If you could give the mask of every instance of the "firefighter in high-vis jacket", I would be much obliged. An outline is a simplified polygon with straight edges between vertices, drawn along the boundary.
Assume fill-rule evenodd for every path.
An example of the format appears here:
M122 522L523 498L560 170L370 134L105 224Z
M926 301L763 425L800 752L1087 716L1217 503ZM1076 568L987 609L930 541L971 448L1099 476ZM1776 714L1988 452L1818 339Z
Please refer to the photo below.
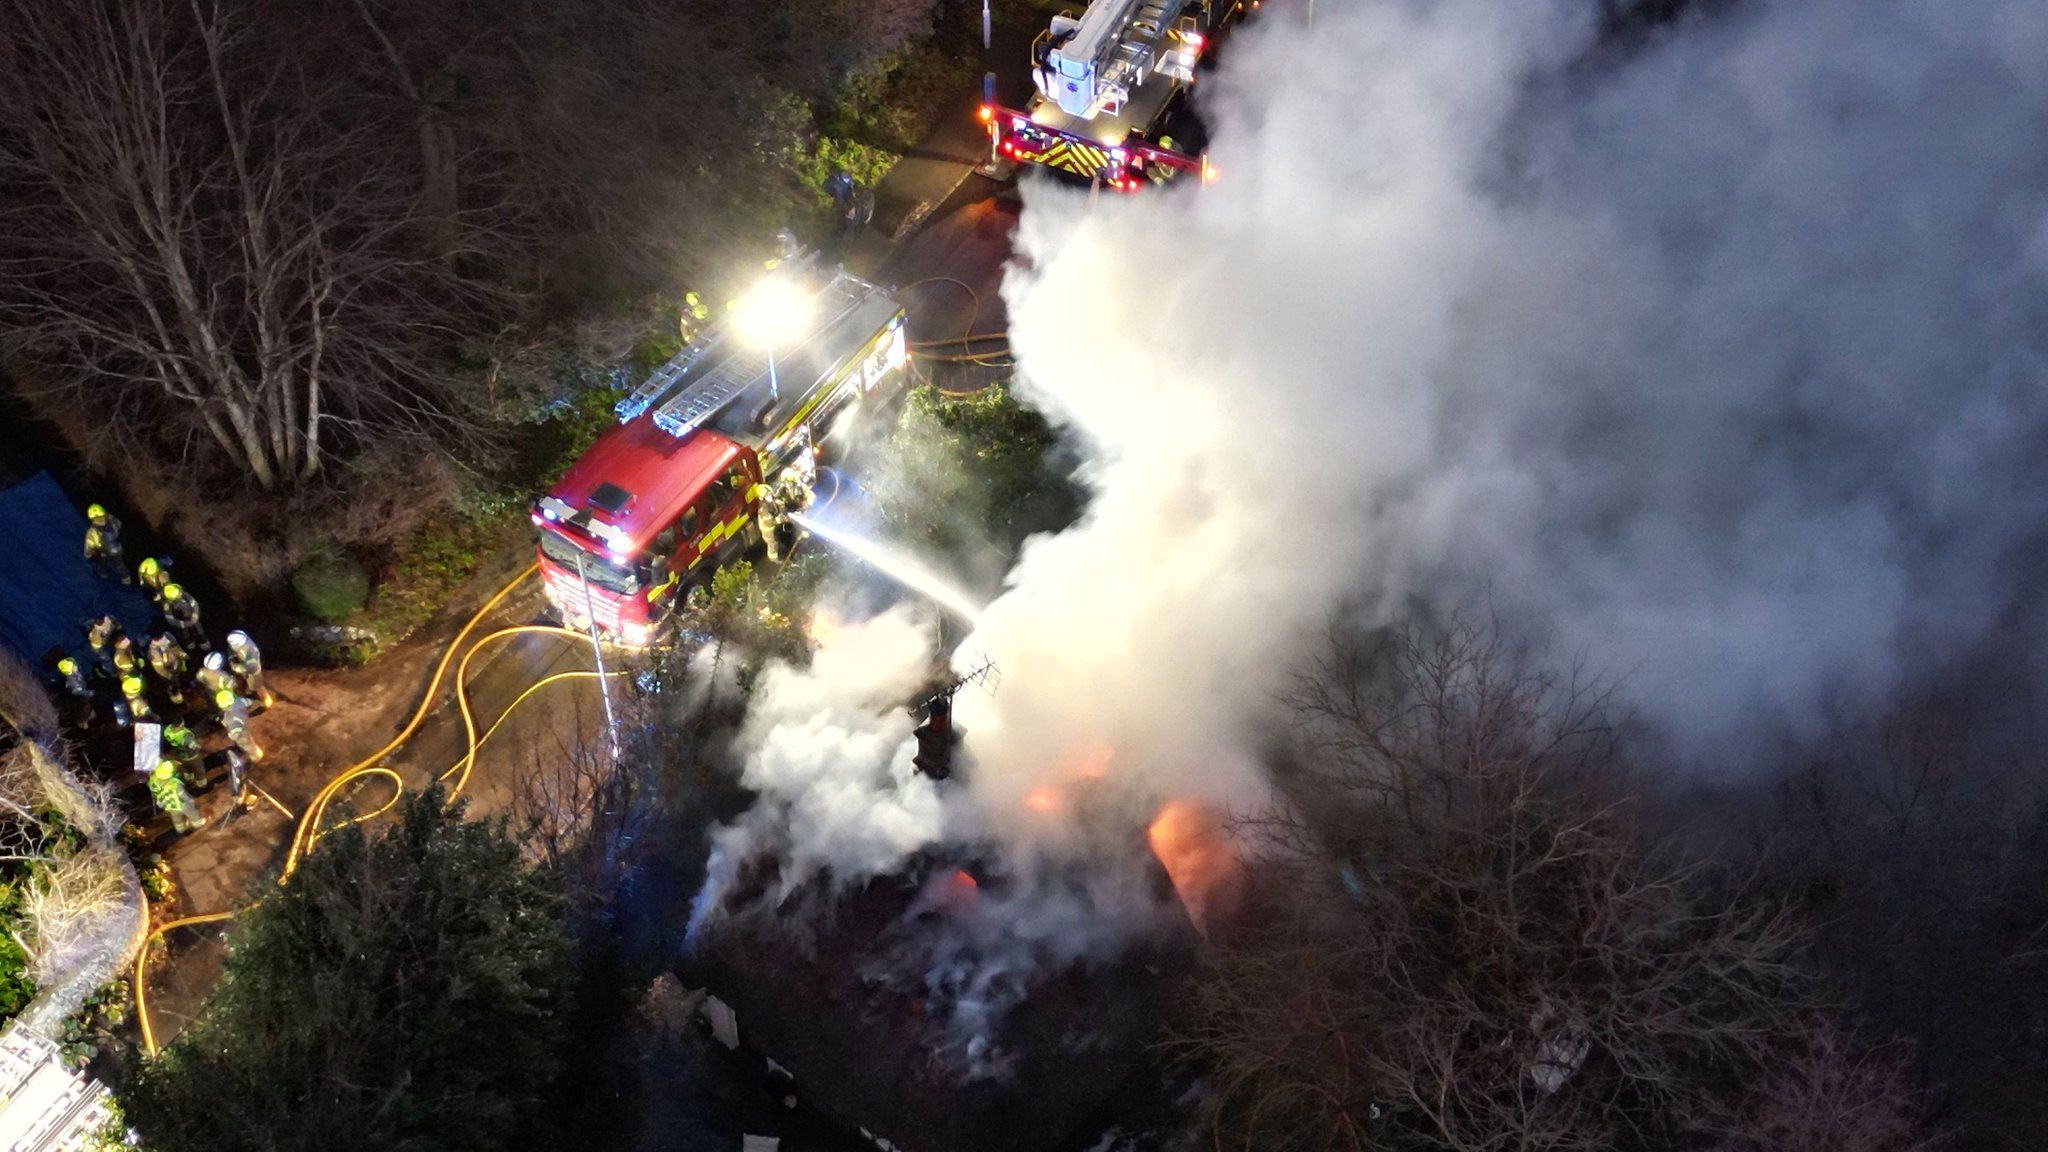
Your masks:
M200 667L194 674L194 679L200 690L203 704L215 703L222 692L234 693L238 687L237 682L229 668L225 654L217 651L210 651L205 656Z
M231 689L223 689L215 694L215 705L220 715L223 728L229 740L252 761L262 761L264 752L249 730L249 715L247 702Z
M94 710L94 694L88 682L83 668L76 659L65 655L57 661L56 670L66 693L77 701L76 706L81 714L81 723L88 724L92 722Z
M89 622L86 627L87 642L95 671L111 679L116 679L113 651L115 640L122 634L118 623L111 615L102 615Z
M207 821L196 813L196 803L186 791L180 779L175 765L169 759L158 761L148 778L148 788L158 808L169 816L174 832L181 834L203 827Z
M125 585L134 581L127 569L119 536L121 523L99 503L88 505L86 513L88 524L84 544L84 555L102 578L117 579Z
M814 463L807 449L797 463L784 469L773 486L764 492L760 501L760 531L767 557L772 562L780 562L794 544L797 528L791 518L792 514L807 510L813 499Z
M146 686L140 675L130 675L122 678L119 685L125 708L116 714L121 718L124 727L137 722L152 722L157 718L146 696Z
M237 629L227 634L228 666L236 677L241 694L255 702L260 709L268 709L274 702L274 695L265 687L260 650L244 630Z
M184 703L184 688L190 681L187 652L170 633L163 633L153 638L147 650L151 668L164 686L167 698L175 706L182 707Z
M173 762L182 780L191 788L203 788L206 782L202 759L202 748L197 734L187 725L180 723L165 725L161 734L163 757Z
M161 609L164 602L164 590L171 582L167 564L155 557L145 557L138 566L137 574L139 582L150 594L153 601Z
M188 646L196 647L204 644L205 638L201 625L199 605L180 584L173 582L165 585L163 589L162 611L181 641Z
M124 634L116 634L111 647L111 659L116 675L122 678L138 675L142 669L142 658L135 650L131 638Z

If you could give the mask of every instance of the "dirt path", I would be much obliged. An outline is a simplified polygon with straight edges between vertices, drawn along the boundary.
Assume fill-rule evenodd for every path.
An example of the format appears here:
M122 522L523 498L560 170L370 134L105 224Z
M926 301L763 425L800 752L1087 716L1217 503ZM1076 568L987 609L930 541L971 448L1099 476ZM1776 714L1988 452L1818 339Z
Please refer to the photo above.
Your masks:
M530 551L522 545L491 556L438 614L410 637L366 666L342 669L278 668L266 677L277 702L251 724L267 755L255 774L255 783L295 815L331 778L387 742L410 718L445 646L472 614L532 560ZM157 912L156 920L241 907L280 869L296 823L267 802L245 813L232 813L226 788L218 784L198 800L209 825L164 848L179 894L175 907ZM151 1010L159 1041L163 1043L195 1015L220 971L222 925L184 931L168 943L169 961L151 977ZM530 618L539 608L539 593L536 585L513 594L493 615L509 621ZM377 781L364 783L362 801L367 806L380 805L387 794ZM445 683L438 708L449 708Z

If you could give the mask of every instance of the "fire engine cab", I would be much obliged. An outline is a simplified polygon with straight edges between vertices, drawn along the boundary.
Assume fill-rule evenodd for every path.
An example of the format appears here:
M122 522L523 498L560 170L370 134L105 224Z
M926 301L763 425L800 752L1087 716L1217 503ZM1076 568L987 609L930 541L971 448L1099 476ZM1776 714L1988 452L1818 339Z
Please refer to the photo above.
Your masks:
M841 271L822 272L802 263L776 271L786 289L801 293L815 322L784 346L758 347L743 339L728 314L616 404L618 423L601 434L533 509L545 595L563 622L630 645L651 644L679 602L701 601L718 566L764 544L762 521L770 533L810 502L819 454L857 403L897 381L907 358L904 308L881 288Z
M1123 192L1190 174L1211 177L1202 159L1166 135L1166 122L1195 76L1195 68L1210 40L1243 11L1246 0L1094 0L1080 16L1063 10L1034 41L1032 54L1035 95L1024 112L987 102L979 112L990 132L996 159L1039 165Z

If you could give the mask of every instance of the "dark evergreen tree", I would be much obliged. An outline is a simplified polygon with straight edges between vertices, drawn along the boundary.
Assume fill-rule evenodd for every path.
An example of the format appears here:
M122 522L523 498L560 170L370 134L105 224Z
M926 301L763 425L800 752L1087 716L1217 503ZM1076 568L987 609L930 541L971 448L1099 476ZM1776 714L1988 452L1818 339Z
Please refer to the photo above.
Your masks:
M126 1094L133 1122L158 1152L306 1149L499 1149L538 1135L542 1102L561 1067L571 963L557 895L548 879L526 866L500 823L471 823L436 791L406 799L393 826L374 838L353 827L328 835L282 889L244 915L233 932L227 972L199 1020L144 1069Z

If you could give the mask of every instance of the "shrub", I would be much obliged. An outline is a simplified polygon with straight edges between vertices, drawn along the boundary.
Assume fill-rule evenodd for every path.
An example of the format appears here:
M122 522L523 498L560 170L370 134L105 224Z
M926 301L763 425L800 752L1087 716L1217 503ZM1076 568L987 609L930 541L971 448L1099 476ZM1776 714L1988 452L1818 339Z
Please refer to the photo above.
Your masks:
M289 880L237 919L224 977L200 1017L137 1076L124 1100L148 1147L164 1152L188 1150L480 1149L570 1146L546 1137L547 1097L562 1066L570 968L558 897L551 881L524 866L501 824L471 823L436 790L406 797L394 822L373 840L359 825L333 832Z
M332 623L344 619L364 606L370 594L370 576L364 566L348 550L330 545L318 551L291 576L292 587L305 611L322 622Z

